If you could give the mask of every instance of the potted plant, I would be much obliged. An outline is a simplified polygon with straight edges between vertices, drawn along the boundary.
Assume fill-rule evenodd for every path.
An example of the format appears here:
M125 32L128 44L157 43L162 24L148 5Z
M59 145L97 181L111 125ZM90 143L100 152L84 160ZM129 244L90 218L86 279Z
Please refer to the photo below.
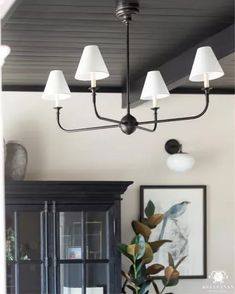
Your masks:
M125 281L123 282L122 293L126 293L127 289L131 290L135 294L148 294L151 284L156 294L174 294L171 292L165 293L168 287L176 286L179 281L179 277L180 273L177 269L186 256L175 262L169 252L168 255L168 265L166 266L157 263L149 265L153 260L154 255L159 251L164 244L172 240L161 240L149 241L153 229L157 227L164 219L164 214L155 213L155 207L152 201L149 201L145 209L145 215L148 217L141 221L132 221L132 227L135 233L135 236L130 244L120 244L119 249L123 255L127 257L131 264L128 272L121 271ZM164 274L161 278L163 284L161 290L159 286L155 281L160 278L156 276L158 274L164 270Z

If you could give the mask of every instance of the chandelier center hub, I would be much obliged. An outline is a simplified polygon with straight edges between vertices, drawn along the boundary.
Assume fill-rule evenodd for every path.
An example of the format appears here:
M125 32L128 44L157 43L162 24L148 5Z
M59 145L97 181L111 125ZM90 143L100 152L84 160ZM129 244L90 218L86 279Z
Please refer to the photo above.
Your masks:
M119 126L122 131L123 132L128 135L132 134L136 129L138 125L138 123L135 117L130 114L128 114L124 116L121 120Z

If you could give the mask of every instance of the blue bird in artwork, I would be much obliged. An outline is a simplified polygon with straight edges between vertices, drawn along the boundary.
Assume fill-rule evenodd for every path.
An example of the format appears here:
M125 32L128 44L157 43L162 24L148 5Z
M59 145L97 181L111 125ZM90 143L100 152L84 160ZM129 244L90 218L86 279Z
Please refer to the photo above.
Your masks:
M169 219L173 220L184 214L187 208L188 204L190 204L190 202L188 201L184 201L180 203L174 205L170 208L164 213L164 218L163 223L159 237L159 239L160 241L163 237L165 230L167 222Z

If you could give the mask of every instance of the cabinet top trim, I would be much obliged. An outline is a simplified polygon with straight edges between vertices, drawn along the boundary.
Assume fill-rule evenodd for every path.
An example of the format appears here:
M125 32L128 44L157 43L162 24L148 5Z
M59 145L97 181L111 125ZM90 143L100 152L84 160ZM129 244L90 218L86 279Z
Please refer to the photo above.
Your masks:
M9 181L11 182L6 182L5 187L6 197L13 197L17 195L25 195L23 196L31 195L31 196L35 195L40 196L38 195L53 194L64 194L71 195L78 194L78 196L87 194L98 195L96 196L107 194L123 194L127 189L129 185L133 184L133 181Z

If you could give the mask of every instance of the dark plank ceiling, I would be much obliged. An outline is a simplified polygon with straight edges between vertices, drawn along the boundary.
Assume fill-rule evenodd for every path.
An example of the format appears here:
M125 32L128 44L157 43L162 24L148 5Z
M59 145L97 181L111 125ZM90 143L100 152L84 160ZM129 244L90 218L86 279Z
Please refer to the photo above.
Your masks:
M21 89L25 86L32 90L42 89L46 82L49 71L53 69L62 69L70 86L82 87L88 84L74 80L74 75L84 46L91 44L99 45L110 73L110 78L100 81L99 84L108 90L119 91L125 86L125 26L114 16L115 0L21 0L18 6L5 20L2 35L3 43L11 46L12 52L7 59L3 72L3 84L5 89ZM144 0L140 2L141 9L140 14L135 17L131 27L131 75L133 81L143 76L147 69L157 68L165 63L203 40L233 24L234 20L234 0L176 0ZM230 91L234 88L234 53L220 60L226 74L224 78L214 82L216 87ZM179 86L190 90L195 85L187 82ZM202 87L197 83L196 87Z

